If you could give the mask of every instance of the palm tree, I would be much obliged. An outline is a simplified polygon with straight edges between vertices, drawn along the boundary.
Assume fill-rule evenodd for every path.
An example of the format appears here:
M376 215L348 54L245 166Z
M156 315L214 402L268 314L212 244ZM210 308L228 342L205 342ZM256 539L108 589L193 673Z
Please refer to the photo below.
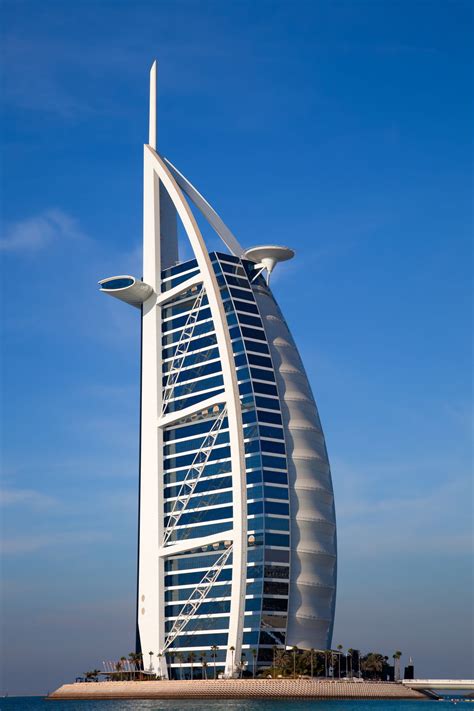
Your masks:
M293 646L292 648L293 656L293 678L296 678L296 656L298 651L298 647L297 646Z
M347 654L348 659L349 657L350 662L349 669L350 669L349 673L349 677L352 678L352 657L354 650L353 648L349 648Z
M153 670L152 661L152 656L155 654L151 651L149 652L150 660L150 665L149 670L151 671Z
M383 668L383 656L379 653L373 652L369 652L364 658L362 662L362 669L372 675L376 678L378 678Z
M214 673L214 681L216 678L216 662L218 647L217 645L212 645L211 648L211 655L213 659Z
M394 673L395 679L396 681L400 680L400 659L402 655L401 651L397 650L393 655L394 661Z
M188 657L188 661L190 662L191 668L191 680L193 680L193 676L194 662L196 658L196 656L194 652L190 652L189 656Z
M235 648L236 647L232 646L229 648L232 653L232 664L231 677L233 677L234 673L234 658Z
M159 652L157 655L158 659L159 659L158 664L158 677L161 679L163 675L162 672L162 664L161 664L163 656L163 653Z
M325 677L328 678L329 674L328 655L332 654L330 650L325 650L324 654L325 662Z
M208 663L206 659L206 654L204 651L200 658L202 669L202 677L207 680L207 669Z
M276 663L276 658L277 646L275 645L274 644L272 648L273 656L273 668L275 671Z
M256 663L257 651L256 649L252 649L251 652L253 659L253 677L255 680L256 668Z
M341 656L343 647L340 643L337 647L338 651L339 651L338 658L338 677L340 680L341 676Z
M182 680L182 667L183 655L181 652L177 652L174 657L178 659L178 661L180 669L180 680Z

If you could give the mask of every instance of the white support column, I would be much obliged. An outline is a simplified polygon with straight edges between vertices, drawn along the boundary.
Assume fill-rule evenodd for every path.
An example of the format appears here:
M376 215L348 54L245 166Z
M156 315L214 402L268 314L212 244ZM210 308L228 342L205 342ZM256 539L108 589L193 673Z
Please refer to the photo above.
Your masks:
M164 591L163 587L164 561L158 554L163 533L163 488L161 484L162 460L162 430L156 427L157 418L161 412L162 387L161 358L161 309L155 304L161 288L160 189L159 177L146 159L147 149L145 145L144 176L144 222L143 245L143 271L144 281L155 289L153 295L143 303L142 312L141 414L140 473L140 527L138 601L138 626L144 661L151 650L155 655L153 659L155 666L161 662L156 653L163 645L165 637L164 620ZM156 61L150 71L150 141L156 145ZM157 669L158 674L163 674L163 670Z

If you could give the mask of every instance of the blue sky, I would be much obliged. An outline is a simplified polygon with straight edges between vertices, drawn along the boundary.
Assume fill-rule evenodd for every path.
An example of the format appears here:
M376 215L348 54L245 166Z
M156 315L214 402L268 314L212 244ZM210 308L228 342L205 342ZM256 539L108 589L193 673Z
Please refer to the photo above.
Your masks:
M40 693L133 649L137 498L139 325L136 312L98 294L97 279L115 273L139 273L141 256L142 145L147 139L148 68L155 57L159 60L159 147L208 198L245 246L269 241L293 246L298 256L275 275L274 289L299 345L320 409L333 470L339 532L339 587L334 644L413 656L419 676L447 677L472 675L471 329L472 139L472 14L470 2L282 2L140 1L26 2L6 0L2 5L2 115L3 467L1 511L5 552L3 566L3 693Z

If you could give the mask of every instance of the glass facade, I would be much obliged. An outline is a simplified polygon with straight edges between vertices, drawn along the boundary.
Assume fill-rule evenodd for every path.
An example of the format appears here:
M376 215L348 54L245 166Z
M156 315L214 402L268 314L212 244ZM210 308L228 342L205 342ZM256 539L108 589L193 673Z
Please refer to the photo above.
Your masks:
M241 402L245 452L247 505L247 539L248 555L242 656L251 670L253 662L268 664L273 645L285 645L288 607L290 544L290 520L287 459L281 409L272 359L253 288L267 289L264 279L257 275L256 264L227 254L211 253L210 257L217 280L230 334ZM196 409L197 404L223 392L224 383L215 330L206 296L199 283L167 302L162 308L163 416L194 405L193 415L176 420L163 430L163 448L164 528L169 530L169 544L195 539L232 529L233 511L230 444L227 418L222 403ZM231 585L232 557L230 553L202 603L167 649L167 661L171 678L186 678L223 672L228 639ZM167 557L165 561L165 634L170 632L194 590L232 543L226 540ZM167 291L198 273L196 261L191 260L162 271L162 292ZM179 515L174 517L185 482L192 485L192 491Z

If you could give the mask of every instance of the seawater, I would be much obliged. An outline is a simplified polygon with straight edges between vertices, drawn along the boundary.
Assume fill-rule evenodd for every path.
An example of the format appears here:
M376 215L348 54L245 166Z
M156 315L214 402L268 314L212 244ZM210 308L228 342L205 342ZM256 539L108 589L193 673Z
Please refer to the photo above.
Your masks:
M42 697L11 697L0 699L0 710L5 711L193 711L386 711L422 711L420 704L426 709L426 705L439 705L439 701L423 700L310 700L214 700L149 700L49 701ZM450 702L443 702L444 707Z

